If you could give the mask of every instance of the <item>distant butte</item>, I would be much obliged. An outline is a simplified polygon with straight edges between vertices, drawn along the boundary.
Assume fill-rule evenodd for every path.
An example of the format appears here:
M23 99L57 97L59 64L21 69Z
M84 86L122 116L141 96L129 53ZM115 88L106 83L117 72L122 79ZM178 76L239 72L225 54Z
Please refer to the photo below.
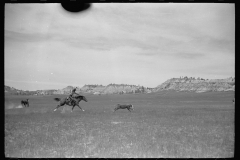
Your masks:
M84 85L82 88L78 87L76 91L78 93L85 93L101 95L102 94L128 94L147 93L158 92L166 90L185 91L195 92L199 93L200 92L223 91L235 91L235 78L229 77L231 78L221 79L208 79L189 77L181 77L179 78L172 78L166 81L160 85L154 88L150 88L142 86L123 84L110 84L106 86L100 85ZM65 88L57 90L53 89L49 90L25 91L16 89L5 85L5 94L26 95L41 95L64 94L70 94L70 93L73 88L73 86L68 86Z

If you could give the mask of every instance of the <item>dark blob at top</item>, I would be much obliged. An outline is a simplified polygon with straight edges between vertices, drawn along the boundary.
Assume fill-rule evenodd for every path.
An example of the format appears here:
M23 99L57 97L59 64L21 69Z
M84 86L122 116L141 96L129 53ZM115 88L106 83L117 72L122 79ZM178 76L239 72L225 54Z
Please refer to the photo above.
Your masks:
M88 3L87 3L71 2L73 1L69 2L62 2L61 4L62 6L66 11L73 12L75 13L84 11L90 8L91 5Z

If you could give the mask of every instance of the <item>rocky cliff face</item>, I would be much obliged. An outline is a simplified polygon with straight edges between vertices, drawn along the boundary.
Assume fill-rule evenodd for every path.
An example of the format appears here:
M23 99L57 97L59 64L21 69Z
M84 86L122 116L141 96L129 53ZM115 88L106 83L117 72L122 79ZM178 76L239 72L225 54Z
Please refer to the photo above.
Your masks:
M85 85L81 88L80 89L79 91L81 92L92 93L98 92L102 92L102 89L103 91L106 86L100 85Z
M105 94L114 94L119 93L117 94L130 93L138 93L135 91L139 90L139 92L144 92L140 86L131 85L117 84L109 84L102 92Z
M185 91L203 92L214 91L235 91L235 78L220 79L216 79L206 80L202 79L184 78L173 78L168 80L162 84L158 86L154 89L154 92L156 92L164 90L168 90Z
M76 90L77 93L106 94L122 94L129 93L127 94L146 93L157 92L165 90L186 91L198 92L219 91L235 91L235 78L219 79L211 79L211 80L199 78L197 79L190 77L191 78L185 77L183 78L174 78L170 79L158 86L154 88L148 88L141 86L132 85L124 84L110 84L106 86L100 85L85 85L81 88L78 87ZM28 91L24 91L13 88L14 87L5 86L5 93L16 94L27 94L25 95L35 94L39 95L40 94L44 95L59 94L70 94L72 90L75 87L71 86L68 86L65 88L58 90L48 90Z
M81 92L91 93L96 94L116 94L133 93L145 93L150 92L151 88L146 88L142 86L131 85L123 84L110 84L106 86L98 85L86 85L81 88L80 91Z
M74 87L70 86L66 86L68 87L58 90L57 89L54 93L53 91L53 94L70 94L72 90Z

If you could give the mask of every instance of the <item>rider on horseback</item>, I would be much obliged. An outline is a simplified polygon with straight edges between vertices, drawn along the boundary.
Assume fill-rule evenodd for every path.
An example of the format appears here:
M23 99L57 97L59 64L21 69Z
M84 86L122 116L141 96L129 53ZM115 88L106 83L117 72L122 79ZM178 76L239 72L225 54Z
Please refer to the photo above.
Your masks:
M74 95L79 95L79 94L75 92L77 87L73 89L71 95L70 93L69 97L66 98L72 100L70 101L75 101L76 103L75 97L77 97L72 95L76 94Z

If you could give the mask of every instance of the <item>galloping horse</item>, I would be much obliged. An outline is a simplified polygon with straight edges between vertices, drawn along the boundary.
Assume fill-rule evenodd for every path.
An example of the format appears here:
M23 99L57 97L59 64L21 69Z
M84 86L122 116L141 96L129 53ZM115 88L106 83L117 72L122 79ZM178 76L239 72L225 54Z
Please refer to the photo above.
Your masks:
M114 112L119 109L127 109L131 112L132 109L133 111L133 105L131 104L127 104L123 105L117 104L116 109L115 107Z
M60 101L59 105L53 110L55 111L60 107L66 104L66 105L73 106L72 109L73 112L74 107L77 106L83 111L85 111L79 106L79 102L82 100L85 100L83 101L87 102L87 99L83 96L78 96L73 98L77 101L76 102L72 100L68 99L68 97L60 99L61 98L54 98L54 100L59 101Z
M23 100L21 101L21 105L24 107L29 107L29 105L28 98L27 100Z

